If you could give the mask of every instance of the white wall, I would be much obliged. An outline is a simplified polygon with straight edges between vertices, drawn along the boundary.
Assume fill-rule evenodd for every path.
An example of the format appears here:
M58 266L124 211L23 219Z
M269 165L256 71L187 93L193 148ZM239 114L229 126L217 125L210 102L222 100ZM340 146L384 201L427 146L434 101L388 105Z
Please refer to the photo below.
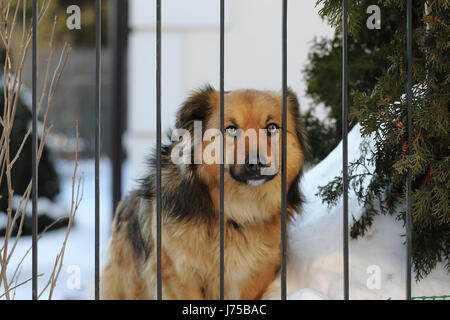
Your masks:
M219 83L219 0L163 0L162 5L163 36L162 41L162 117L163 131L173 125L175 112L192 90L208 82L218 89ZM281 89L281 0L226 0L225 56L225 89L230 90L240 88ZM132 30L130 37L129 68L129 119L126 145L132 170L132 178L140 177L145 166L144 161L154 144L156 123L155 114L155 0L130 0L130 26ZM304 96L305 86L301 72L305 64L313 37L332 36L333 30L317 15L316 0L290 0L288 10L288 84L297 94L303 109L310 103Z

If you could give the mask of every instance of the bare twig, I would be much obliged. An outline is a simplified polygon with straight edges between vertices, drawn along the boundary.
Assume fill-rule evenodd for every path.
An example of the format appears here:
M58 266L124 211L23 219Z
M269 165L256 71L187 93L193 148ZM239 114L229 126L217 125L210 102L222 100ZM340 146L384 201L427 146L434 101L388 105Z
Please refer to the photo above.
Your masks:
M16 289L21 286L26 284L27 283L33 279L31 278L28 279L22 282L21 283L9 288L9 289L2 294L0 295L0 299L7 295L11 291ZM38 277L41 277L45 274L39 274Z
M29 51L32 38L32 28L31 23L27 25L26 12L26 0L17 0L13 8L13 0L0 0L0 40L4 46L6 54L3 72L3 90L4 108L3 113L0 117L0 124L3 128L0 138L0 186L5 176L8 191L7 198L8 202L6 230L0 253L0 285L4 290L0 297L10 299L10 293L15 292L16 288L28 283L30 279L17 284L21 266L30 249L26 253L15 269L12 278L8 281L6 271L11 258L21 237L23 224L32 189L30 180L13 215L12 202L14 195L12 172L15 163L20 157L27 140L31 134L31 127L23 138L18 150L15 155L11 155L11 135L22 86L22 75L25 61ZM44 102L44 97L47 97L42 123L42 130L38 147L37 162L39 164L44 148L46 139L52 128L47 122L52 103L71 50L70 46L65 44L63 48L57 65L49 83L50 68L53 55L53 41L56 24L55 18L49 40L49 54L43 87L37 110L39 115ZM82 176L78 180L77 192L75 194L75 183L77 179L77 171L78 163L76 158L73 180L72 202L66 234L63 244L55 260L55 264L47 285L41 293L50 287L49 299L51 299L58 278L61 270L68 237L70 233L76 213L82 197ZM20 8L22 8L22 30L19 49L14 66L11 55L11 44L19 14ZM52 0L43 0L38 13L38 25L42 20L51 5ZM20 220L14 242L10 245L13 229ZM38 239L42 238L46 231L54 225L46 226L43 233L39 235ZM77 142L78 149L78 122L76 126ZM61 221L59 219L53 223Z
M83 196L83 180L81 175L78 180L77 192L75 194L76 180L77 182L78 159L78 145L79 139L78 122L76 122L76 144L74 165L74 169L72 179L72 200L70 212L69 217L69 222L66 231L65 237L62 245L60 251L56 257L54 267L47 285L44 288L41 292L39 296L44 293L48 286L50 286L50 290L48 298L50 300L52 299L53 293L63 265L63 261L68 238L77 212Z

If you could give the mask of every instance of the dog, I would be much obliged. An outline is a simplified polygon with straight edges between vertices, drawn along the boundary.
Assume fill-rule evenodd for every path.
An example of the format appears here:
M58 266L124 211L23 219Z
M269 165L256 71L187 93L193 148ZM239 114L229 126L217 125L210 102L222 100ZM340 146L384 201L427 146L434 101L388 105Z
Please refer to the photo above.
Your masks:
M281 183L282 95L278 92L247 89L224 92L224 115L225 128L224 138L224 298L250 300L266 298L275 292L279 292L279 281L274 281L279 274L281 259ZM192 94L178 111L175 130L185 132L184 138L162 145L161 159L161 213L162 225L161 242L162 298L187 300L220 299L220 226L219 222L220 192L220 161L206 161L209 153L211 158L220 157L221 149L217 149L220 133L220 93L210 86L205 86ZM157 168L155 155L150 159L148 175L140 182L140 186L119 203L113 223L113 231L108 250L108 260L101 274L101 299L156 299L157 284L156 237L156 176ZM305 139L296 95L289 89L287 93L287 157L286 161L287 193L286 197L288 223L294 213L300 213L302 200L299 184L302 175L305 146ZM201 138L213 130L209 139L188 143L200 126ZM242 133L255 129L258 146L250 145L248 135ZM179 156L180 150L189 151L179 157L182 161L174 161L174 153ZM260 171L274 167L272 172L262 175ZM240 143L246 147L241 150L235 145Z

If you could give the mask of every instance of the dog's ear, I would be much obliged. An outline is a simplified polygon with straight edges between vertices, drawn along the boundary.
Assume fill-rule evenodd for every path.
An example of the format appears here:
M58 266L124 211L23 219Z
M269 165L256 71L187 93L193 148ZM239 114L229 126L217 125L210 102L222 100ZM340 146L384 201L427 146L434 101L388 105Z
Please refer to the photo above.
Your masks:
M302 120L301 119L300 108L297 96L294 91L290 88L288 88L287 91L287 99L290 111L291 116L293 117L296 125L296 133L299 140L303 152L305 152L306 146L306 137L304 132Z
M299 102L297 96L291 88L287 88L287 98L289 109L290 114L293 118L295 122L296 130L296 134L300 144L303 154L305 153L306 147L306 137L304 132L303 125L301 117L300 108ZM289 187L287 198L287 206L290 212L300 212L302 203L304 202L302 192L301 194L299 183L300 179L303 174L303 165L299 171Z
M291 108L298 110L299 110L299 104L297 96L295 92L289 87L287 89L287 98L289 103L291 104Z
M205 121L210 115L212 111L212 103L211 99L216 95L215 89L209 85L207 85L199 90L194 92L185 102L177 114L176 127L185 129L192 130L193 128L194 121Z

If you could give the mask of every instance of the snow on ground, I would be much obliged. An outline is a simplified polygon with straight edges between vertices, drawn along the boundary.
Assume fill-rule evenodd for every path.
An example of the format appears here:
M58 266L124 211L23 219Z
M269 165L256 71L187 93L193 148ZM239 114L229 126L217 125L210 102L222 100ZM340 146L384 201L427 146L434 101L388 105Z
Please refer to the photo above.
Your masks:
M302 214L290 225L290 252L288 268L288 287L290 294L289 299L342 299L343 286L342 273L343 266L342 251L342 203L330 209L315 195L318 186L324 185L336 176L340 175L342 166L340 144L327 158L305 174L301 184L306 200ZM380 216L375 218L374 225L364 238L350 241L350 299L403 299L405 291L405 249L401 235L405 233L402 224L390 216ZM80 161L79 171L85 173L84 196L76 218L76 223L69 238L59 281L54 294L54 299L89 299L94 273L94 161ZM110 164L107 160L101 160L101 232L100 237L101 263L104 262L107 244L110 233L112 211L110 199L110 189L111 185ZM53 267L54 260L63 240L65 230L47 233L39 242L39 273L46 274L39 280L39 287L43 288ZM422 296L450 294L450 276L445 272L441 264L424 280L417 284L413 283L413 296ZM70 205L73 164L69 162L58 162L57 166L62 178L62 191L57 201L68 209ZM22 237L11 262L7 276L11 277L17 264L31 245L31 237ZM358 125L349 133L349 162L359 157L359 146L361 139ZM31 277L31 253L22 264L19 283ZM15 299L31 299L31 282L16 289ZM350 224L353 216L358 217L361 212L354 195L350 192L349 201ZM131 190L133 182L129 178L129 168L125 165L124 179L128 184L124 186L124 190ZM379 288L374 280L379 274Z
M86 160L79 162L78 172L84 175L84 187L83 198L76 216L74 225L68 240L64 258L64 264L52 299L87 299L91 298L91 292L94 275L94 239L95 231L94 227L95 215L94 206L95 202L94 193L95 187L94 180L94 161ZM100 170L100 183L101 187L100 200L101 221L100 234L100 246L101 264L103 263L110 234L112 217L111 198L111 167L109 161L102 159ZM45 273L43 277L39 278L38 286L40 290L44 287L53 268L56 256L60 249L65 235L65 230L61 229L47 233L38 243L38 274ZM57 169L62 179L61 192L57 200L69 212L71 202L73 163L69 161L57 161ZM31 246L31 237L24 236L19 243L11 261L7 277L11 278L20 260ZM28 280L31 276L31 251L23 262L18 283ZM31 299L31 281L16 290L16 299ZM42 295L42 299L48 298L48 293ZM124 177L127 175L127 166L125 165ZM131 183L123 187L129 190Z
M290 253L288 267L288 289L293 292L291 299L327 296L331 299L343 299L343 294L343 241L342 234L343 218L342 200L330 210L316 194L318 186L324 186L336 176L340 176L342 171L342 142L329 156L305 174L301 184L306 200L302 213L290 227L289 234ZM349 241L350 285L350 299L405 299L405 287L406 255L404 241L405 230L402 222L397 221L391 216L377 216L372 227L365 237ZM426 279L412 285L412 296L450 295L450 276L445 271L441 263ZM360 157L359 145L362 139L357 125L349 134L349 163ZM352 215L357 219L362 211L354 193L349 191L349 226L353 223ZM314 289L317 294L309 291L307 296L294 291L304 288Z

